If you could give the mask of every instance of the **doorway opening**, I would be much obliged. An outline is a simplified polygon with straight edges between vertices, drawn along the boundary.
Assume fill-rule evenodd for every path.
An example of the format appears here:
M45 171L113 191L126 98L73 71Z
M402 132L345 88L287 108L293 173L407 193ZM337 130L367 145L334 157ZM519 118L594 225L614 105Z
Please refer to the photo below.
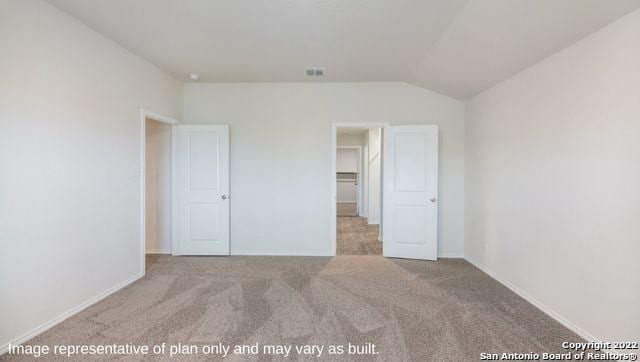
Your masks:
M332 181L335 186L335 201L334 210L336 251L336 255L382 255L382 242L380 225L382 200L382 159L381 155L382 143L382 125L352 125L346 124L335 127L335 137L334 158L335 170Z
M146 138L145 173L146 223L145 227L146 231L145 250L146 254L171 254L171 126L150 118L146 118L145 134Z
M177 125L179 121L144 110L141 110L141 117L141 222L141 239L142 271L145 272L146 255L157 254L171 254L172 244L171 224L172 216L171 200L172 196L172 126Z

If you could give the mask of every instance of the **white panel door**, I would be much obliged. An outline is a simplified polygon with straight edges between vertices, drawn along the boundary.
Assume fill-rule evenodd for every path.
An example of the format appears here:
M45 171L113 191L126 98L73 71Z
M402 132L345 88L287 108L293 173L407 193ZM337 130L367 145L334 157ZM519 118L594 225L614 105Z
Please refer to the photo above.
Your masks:
M437 214L438 180L438 128L434 125L417 125L415 126L390 126L385 128L384 142L383 199L383 255L389 257L437 260Z
M174 255L229 255L229 134L227 125L180 125L173 128L173 157L174 161L173 180L174 209L173 224Z

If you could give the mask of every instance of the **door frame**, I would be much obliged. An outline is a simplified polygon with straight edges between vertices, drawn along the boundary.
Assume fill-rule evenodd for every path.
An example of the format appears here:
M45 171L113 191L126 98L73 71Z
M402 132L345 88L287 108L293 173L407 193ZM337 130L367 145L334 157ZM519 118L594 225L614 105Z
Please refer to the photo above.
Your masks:
M336 207L337 195L336 174L337 164L336 166L337 144L337 132L338 128L381 128L383 129L391 124L389 122L333 122L331 130L331 169L329 173L331 189L329 197L330 201L330 234L331 246L330 255L336 255L337 251L337 212ZM383 169L381 173L381 179L383 176Z
M139 173L140 177L140 238L141 264L141 275L145 276L146 266L146 185L146 174L145 170L146 166L146 120L147 118L172 126L182 124L179 120L157 113L142 108L140 111L140 169ZM171 240L172 244L173 246L173 240ZM171 161L173 164L173 159Z

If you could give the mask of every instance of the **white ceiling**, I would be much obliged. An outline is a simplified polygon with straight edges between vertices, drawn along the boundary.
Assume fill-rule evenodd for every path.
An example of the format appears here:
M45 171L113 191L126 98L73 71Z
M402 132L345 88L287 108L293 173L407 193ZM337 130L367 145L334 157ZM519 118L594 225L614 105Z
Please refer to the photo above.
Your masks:
M326 69L326 76L312 81L405 81L460 99L471 97L639 7L640 0L228 0L48 0L53 4L181 80L188 81L188 74L193 72L201 74L201 81L268 82L310 81L304 74L304 67L321 67Z
M410 80L414 84L462 99L471 97L585 37L635 9L640 8L640 1L634 0L470 0L447 29L440 37L437 43L428 49L420 66L413 70Z

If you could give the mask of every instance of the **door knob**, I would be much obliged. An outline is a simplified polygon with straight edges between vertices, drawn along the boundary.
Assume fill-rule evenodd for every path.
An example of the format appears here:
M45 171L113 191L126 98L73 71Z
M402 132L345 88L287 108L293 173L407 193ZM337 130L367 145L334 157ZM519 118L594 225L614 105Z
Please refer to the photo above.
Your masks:
M221 199L225 200L229 197L228 196L227 194L223 194L222 196L221 194Z
M436 198L432 198L429 200L433 203L434 203L438 200Z

